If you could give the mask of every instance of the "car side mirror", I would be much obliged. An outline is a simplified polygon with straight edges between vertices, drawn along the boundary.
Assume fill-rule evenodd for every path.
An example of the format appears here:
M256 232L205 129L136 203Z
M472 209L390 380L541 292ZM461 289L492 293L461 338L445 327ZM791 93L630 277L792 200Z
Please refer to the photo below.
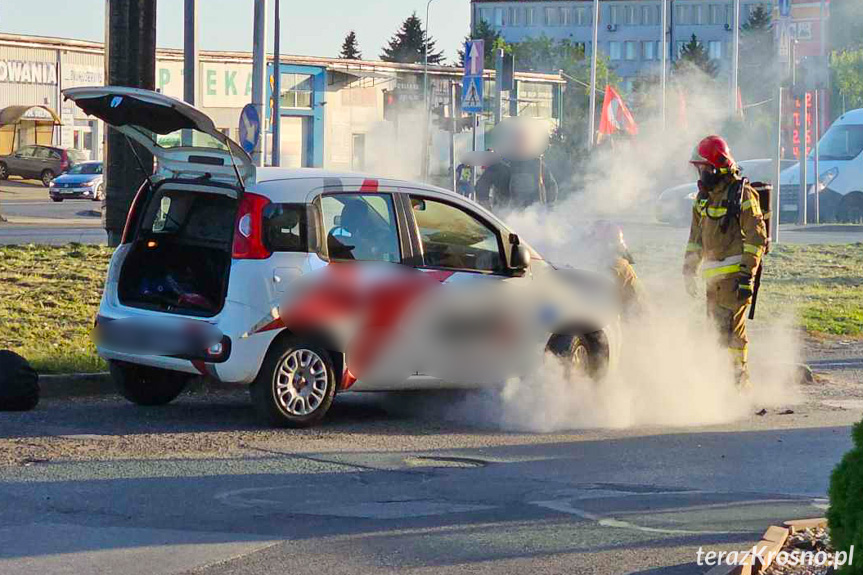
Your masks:
M510 234L509 240L511 245L510 263L510 267L514 272L523 273L530 267L531 259L531 254L527 247L521 244L519 237L515 234Z

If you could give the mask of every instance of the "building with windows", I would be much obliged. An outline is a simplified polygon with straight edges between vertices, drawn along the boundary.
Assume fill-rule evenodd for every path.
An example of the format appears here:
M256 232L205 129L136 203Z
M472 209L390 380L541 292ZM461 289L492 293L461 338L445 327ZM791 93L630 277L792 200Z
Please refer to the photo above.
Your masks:
M393 158L391 165L409 163L406 155L419 151L423 77L423 65L291 55L280 59L281 89L277 114L268 108L266 149L271 149L273 116L281 123L280 150L282 167L322 167L335 170L361 171L381 169L371 161L386 156ZM61 97L62 89L105 84L104 46L100 43L47 37L0 34L0 144L12 149L39 141L82 151L89 157L101 159L104 126ZM252 100L252 55L248 52L200 52L196 106L212 118L219 129L237 141L241 109ZM558 74L517 73L518 113L555 122L557 95L564 82ZM183 54L181 50L157 49L155 89L176 98L183 99ZM451 84L461 82L462 68L449 66L429 66L430 106L439 118L450 116ZM431 154L448 168L451 121L438 122L431 135L435 144ZM486 116L490 116L494 70L486 72ZM3 119L14 115L22 125L4 131ZM38 120L46 124L47 135L34 128ZM14 111L27 107L21 114L3 114L3 110ZM273 75L272 55L268 63L269 75ZM412 176L409 171L397 175Z
M592 48L593 0L472 0L472 26L484 20L493 26L509 44L544 35L559 40L568 40L585 48L585 53L590 55ZM658 74L661 60L661 2L657 0L600 0L599 48L610 60L617 74L621 77L623 90L631 90L633 82L639 75ZM669 0L668 26L669 60L675 60L683 46L694 34L707 50L711 58L717 61L721 72L727 73L731 58L732 36L732 0ZM773 7L773 0L741 0L740 23L748 21L750 12L761 6L771 14Z

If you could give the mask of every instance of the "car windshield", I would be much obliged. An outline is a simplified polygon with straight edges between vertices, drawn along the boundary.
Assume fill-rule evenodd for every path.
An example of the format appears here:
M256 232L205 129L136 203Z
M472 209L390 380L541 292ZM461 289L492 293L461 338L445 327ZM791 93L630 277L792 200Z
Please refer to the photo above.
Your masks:
M102 174L102 163L86 163L84 164L77 164L71 167L66 173L73 175L98 175Z
M223 150L227 150L227 146L211 135L197 130L183 129L166 134L155 134L139 128L143 132L147 133L155 142L160 147L166 149L188 146L192 146L202 148L210 148Z
M824 160L845 161L855 159L863 150L863 125L834 125L825 134L819 143L819 159ZM814 160L814 149L809 157Z

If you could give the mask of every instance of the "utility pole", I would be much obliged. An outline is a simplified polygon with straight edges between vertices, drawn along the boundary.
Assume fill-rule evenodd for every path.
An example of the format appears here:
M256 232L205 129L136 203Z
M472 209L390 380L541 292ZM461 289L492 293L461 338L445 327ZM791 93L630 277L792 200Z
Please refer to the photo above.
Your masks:
M661 57L661 109L662 127L665 131L667 124L667 81L668 33L668 0L662 0L661 7L661 38L660 45L662 54Z
M815 183L813 188L814 196L814 219L816 224L820 224L820 181L819 158L820 117L819 106L819 91L817 88L813 93L813 106L814 124L813 128L814 150L814 171L813 178Z
M733 30L732 53L731 88L730 107L733 117L737 115L739 83L739 55L740 33L740 0L733 0L733 9L732 20Z
M156 71L156 0L106 0L105 75L107 85L133 87L154 90ZM105 139L105 201L104 226L107 232L109 246L114 247L119 245L132 200L143 181L152 172L153 158L145 149L135 145L147 173L142 175L133 151L125 137L115 129L106 126Z
M267 76L266 55L266 28L267 0L254 0L253 42L252 103L258 111L262 126L259 140L256 144L252 156L253 163L257 166L264 166L264 143L266 139L266 111L264 107L264 96Z
M499 124L502 118L502 103L503 81L504 55L504 49L495 49L495 85L494 108L494 117L495 125Z
M782 127L783 107L782 103L783 99L784 91L780 82L777 92L777 97L775 106L777 122L775 132L776 139L774 153L774 175L773 194L771 198L771 214L769 236L772 242L779 243L780 198L781 192L781 183L782 137Z
M423 119L424 123L421 164L422 178L423 182L427 182L429 175L430 131L431 116L430 109L429 81L428 72L428 45L430 36L429 32L430 6L433 0L428 0L426 11L426 19L424 23L424 35L423 56L424 60L423 73L423 94L424 108Z
M593 149L596 127L596 84L598 53L598 31L600 16L600 4L599 0L593 0L593 31L591 61L590 98L589 125L588 150Z
M274 0L275 5L274 26L274 57L273 70L272 111L272 128L273 136L271 165L276 167L280 166L280 147L281 125L280 113L281 103L281 84L280 61L280 0Z
M456 168L455 145L455 138L458 120L456 112L457 108L457 83L453 81L450 84L450 103L451 125L450 151L451 181L453 191L457 193L457 179Z
M798 213L798 225L806 225L807 221L808 188L807 159L807 134L809 129L807 100L809 96L808 92L803 92L801 97L802 103L801 119L802 129L800 133L799 155L800 179L800 187L798 197L799 208Z
M184 37L183 41L184 49L183 77L184 85L184 101L193 106L197 105L197 89L199 85L198 10L198 0L184 0ZM183 130L182 135L183 146L190 146L194 144L191 130Z

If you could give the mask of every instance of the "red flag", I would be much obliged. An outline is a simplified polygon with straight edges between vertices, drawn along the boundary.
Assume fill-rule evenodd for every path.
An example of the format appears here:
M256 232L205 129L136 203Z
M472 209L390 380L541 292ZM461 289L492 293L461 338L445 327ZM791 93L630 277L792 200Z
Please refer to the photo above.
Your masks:
M602 114L599 127L599 133L603 135L611 135L623 129L631 135L638 135L638 127L631 114L620 95L611 86L607 86L602 110Z

